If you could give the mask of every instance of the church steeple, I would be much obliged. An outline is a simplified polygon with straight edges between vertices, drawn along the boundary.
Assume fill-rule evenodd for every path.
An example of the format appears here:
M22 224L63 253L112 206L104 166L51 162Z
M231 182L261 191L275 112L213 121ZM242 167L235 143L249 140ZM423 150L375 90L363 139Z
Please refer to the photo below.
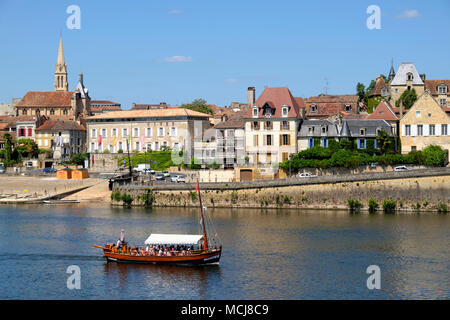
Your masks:
M54 87L55 91L68 91L67 70L67 69L64 57L63 46L62 41L62 37L60 34L60 39L58 53L57 64L56 62L55 78Z
M391 61L391 68L389 74L389 82L391 82L395 76L395 73L393 65L393 58Z

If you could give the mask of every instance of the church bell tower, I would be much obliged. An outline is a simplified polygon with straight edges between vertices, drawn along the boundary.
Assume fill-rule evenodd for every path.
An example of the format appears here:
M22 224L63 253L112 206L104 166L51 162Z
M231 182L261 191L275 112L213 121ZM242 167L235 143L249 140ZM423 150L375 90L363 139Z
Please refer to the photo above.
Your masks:
M55 78L54 87L55 91L68 91L67 69L66 64L64 58L63 46L62 41L62 36L60 36L60 40L59 45L57 63L56 62Z

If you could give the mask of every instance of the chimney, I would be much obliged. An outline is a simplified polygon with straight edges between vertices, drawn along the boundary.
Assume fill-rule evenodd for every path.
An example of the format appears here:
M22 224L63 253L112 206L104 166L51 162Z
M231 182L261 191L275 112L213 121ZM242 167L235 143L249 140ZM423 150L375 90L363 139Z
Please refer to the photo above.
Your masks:
M255 103L255 87L248 87L248 103L249 107L252 107Z
M302 120L305 120L306 118L306 108L301 108L301 116Z
M400 100L399 109L399 118L401 119L403 116L403 104L402 100Z

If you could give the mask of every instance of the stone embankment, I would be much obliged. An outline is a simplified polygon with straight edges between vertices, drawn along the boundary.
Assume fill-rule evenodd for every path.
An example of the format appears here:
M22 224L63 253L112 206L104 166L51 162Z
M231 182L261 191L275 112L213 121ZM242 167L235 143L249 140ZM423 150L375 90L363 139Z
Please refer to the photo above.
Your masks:
M344 209L348 208L347 200L351 198L358 199L366 208L369 198L375 198L381 205L384 200L396 200L398 209L436 209L441 203L450 204L450 168L431 168L402 172L383 172L351 175L322 176L311 178L295 178L246 182L224 183L201 183L203 205L210 207L297 208L315 208ZM133 185L114 187L112 192L130 195L133 205L144 205L147 194L152 194L153 206L180 206L187 207L200 205L195 190L195 184L171 184L165 183L151 186ZM122 201L111 200L113 204L122 204Z

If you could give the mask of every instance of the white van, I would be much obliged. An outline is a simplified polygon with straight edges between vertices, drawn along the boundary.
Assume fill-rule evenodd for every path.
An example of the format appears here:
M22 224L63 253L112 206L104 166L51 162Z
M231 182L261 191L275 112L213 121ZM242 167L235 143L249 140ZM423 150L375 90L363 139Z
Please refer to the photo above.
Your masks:
M133 169L136 173L137 172L145 173L150 171L150 164L139 164Z

